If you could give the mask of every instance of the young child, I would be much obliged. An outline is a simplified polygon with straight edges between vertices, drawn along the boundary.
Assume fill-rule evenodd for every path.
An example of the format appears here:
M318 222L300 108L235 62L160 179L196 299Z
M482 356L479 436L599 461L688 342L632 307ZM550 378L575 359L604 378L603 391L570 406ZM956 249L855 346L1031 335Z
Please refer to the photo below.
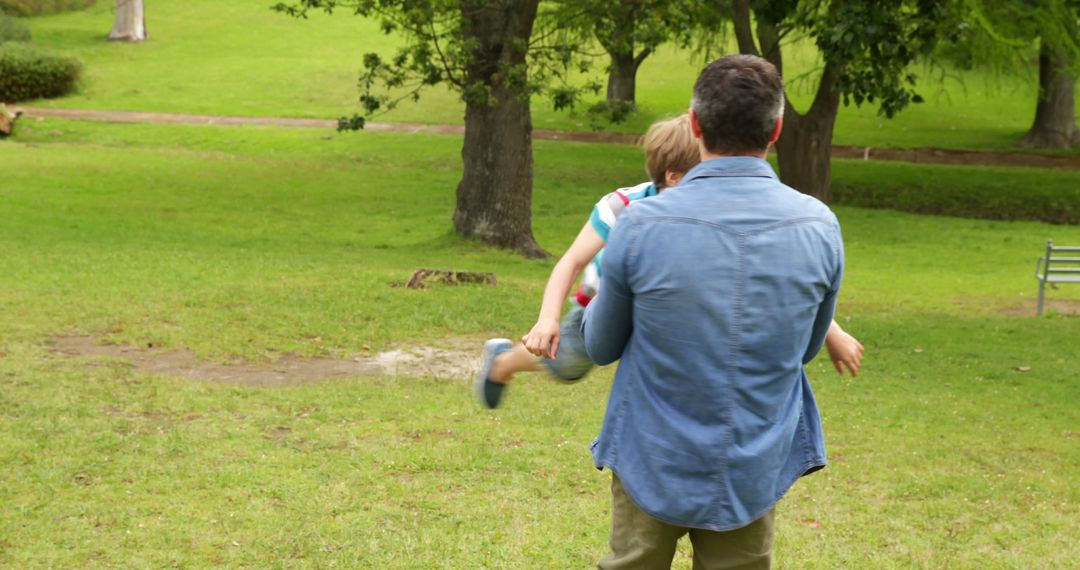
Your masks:
M610 192L596 204L588 221L553 270L546 287L538 321L516 346L509 339L490 339L484 345L482 366L475 380L475 390L482 404L491 409L498 407L506 386L515 373L545 369L554 377L564 382L573 382L584 377L594 365L586 353L580 327L584 308L597 292L604 244L618 216L631 202L653 196L679 182L684 174L700 161L699 147L692 133L687 115L654 123L645 135L643 143L646 157L646 169L652 181ZM833 321L826 338L828 354L840 374L846 365L853 376L857 374L863 353L862 345ZM561 307L578 275L585 270L580 288L570 302L572 307L560 324Z

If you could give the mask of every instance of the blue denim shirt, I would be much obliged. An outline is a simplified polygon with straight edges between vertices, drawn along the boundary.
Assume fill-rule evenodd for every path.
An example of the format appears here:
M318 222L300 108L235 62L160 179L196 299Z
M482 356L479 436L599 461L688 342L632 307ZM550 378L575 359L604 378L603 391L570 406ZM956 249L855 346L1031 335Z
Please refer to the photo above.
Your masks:
M824 467L826 460L819 412L803 366L819 352L833 315L843 268L843 247L838 221L825 205L780 183L768 162L752 157L726 157L704 161L690 171L679 185L654 197L631 204L619 219L607 243L600 293L588 306L582 328L589 356L602 365L621 359L613 383L601 432L591 448L597 468L612 468L635 504L653 517L675 525L721 531L742 527L768 512L799 477Z

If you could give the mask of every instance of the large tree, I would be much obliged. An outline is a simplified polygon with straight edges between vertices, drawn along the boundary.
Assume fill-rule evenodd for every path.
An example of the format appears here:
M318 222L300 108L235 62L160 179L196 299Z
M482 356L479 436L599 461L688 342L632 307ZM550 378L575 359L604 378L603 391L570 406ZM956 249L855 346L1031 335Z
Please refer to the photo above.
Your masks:
M789 39L812 40L820 53L822 62L812 104L800 112L788 97L785 104L783 133L776 144L781 178L787 185L828 202L831 198L831 149L833 130L840 103L877 103L881 114L891 117L911 102L922 101L914 91L916 77L907 68L917 57L930 51L938 37L948 3L932 0L731 0L730 5L740 52L764 56L784 74L782 43Z
M603 48L609 58L606 98L609 106L636 102L636 74L640 66L662 44L673 41L685 47L705 33L712 36L721 31L718 5L708 0L579 0L564 3L565 7L579 12L577 24Z
M1080 65L1080 0L1017 0L1006 2L987 0L956 0L960 9L953 12L955 36L935 54L962 68L989 67L1000 73L1027 75L1033 61L1037 61L1038 87L1032 126L1019 143L1023 146L1046 148L1067 148L1080 142L1080 131L1076 125L1074 93L1077 69Z
M114 26L108 37L108 41L122 41L137 42L147 40L149 36L146 26L144 5L142 0L116 0Z
M1021 141L1021 145L1042 148L1067 148L1080 143L1080 130L1076 126L1075 95L1076 70L1080 62L1080 27L1077 22L1080 11L1080 2L1073 0L1024 0L1019 3L1020 13L1006 25L1016 30L1018 26L1030 36L1033 32L1037 34L1039 46L1038 65L1039 88L1032 126ZM997 9L1010 3L999 3Z
M301 18L311 9L333 10L346 6L359 15L379 19L384 33L403 36L406 44L391 56L374 53L364 55L361 100L367 115L389 108L404 99L418 99L423 88L442 83L457 91L465 103L465 132L462 150L463 168L453 219L454 229L462 236L479 239L494 246L511 248L531 258L548 255L534 239L531 224L533 161L532 156L530 98L540 94L550 94L557 108L573 104L580 93L562 80L582 67L572 45L557 42L561 25L557 19L538 18L540 0L302 0L297 4L279 4L274 8ZM355 117L344 123L362 127L363 117ZM537 21L544 21L544 29L537 29Z
M1021 141L1021 145L1040 148L1068 148L1080 142L1080 131L1076 124L1075 99L1075 87L1076 77L1073 71L1076 59L1070 55L1070 50L1041 37L1038 61L1039 88L1033 124Z

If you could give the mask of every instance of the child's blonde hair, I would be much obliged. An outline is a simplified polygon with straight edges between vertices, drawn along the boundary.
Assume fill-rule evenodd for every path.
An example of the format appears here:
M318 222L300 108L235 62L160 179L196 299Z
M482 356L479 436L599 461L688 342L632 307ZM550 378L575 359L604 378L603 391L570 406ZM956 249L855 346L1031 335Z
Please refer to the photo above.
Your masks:
M700 162L699 147L691 129L688 115L684 114L671 119L659 121L650 126L643 139L643 144L645 152L647 173L654 184L659 188L664 188L666 183L666 171L684 174Z

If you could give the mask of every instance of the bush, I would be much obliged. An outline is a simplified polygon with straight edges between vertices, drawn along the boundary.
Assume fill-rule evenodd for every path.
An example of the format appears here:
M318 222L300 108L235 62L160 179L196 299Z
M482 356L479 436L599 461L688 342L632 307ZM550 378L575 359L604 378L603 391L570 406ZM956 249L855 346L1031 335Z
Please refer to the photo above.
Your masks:
M1027 168L1005 168L846 160L832 160L834 203L849 206L890 209L914 213L997 220L1028 220L1071 225L1080 224L1080 171Z
M31 33L28 27L23 23L13 18L0 13L0 44L11 42L31 42Z
M0 12L15 16L37 16L84 9L94 5L97 0L0 0Z
M81 64L74 58L56 55L27 44L13 42L0 45L0 102L15 102L24 100L62 96L72 91L75 87L81 71Z

